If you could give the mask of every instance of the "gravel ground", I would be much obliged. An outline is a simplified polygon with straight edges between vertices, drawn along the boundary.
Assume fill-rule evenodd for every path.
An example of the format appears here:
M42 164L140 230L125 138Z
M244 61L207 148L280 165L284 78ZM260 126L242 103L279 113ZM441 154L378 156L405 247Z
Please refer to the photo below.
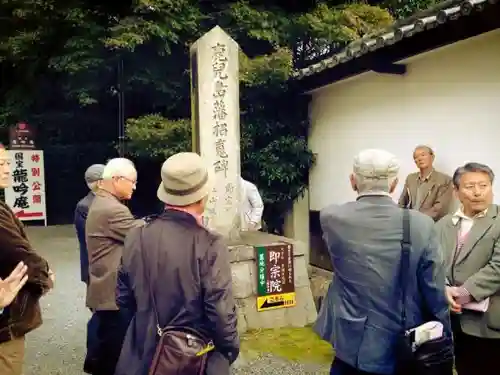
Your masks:
M52 226L47 228L39 227L28 227L28 234L36 250L48 260L55 274L56 280L54 290L42 298L42 303L44 324L27 336L27 349L24 375L83 375L82 369L85 347L86 326L90 313L85 307L85 286L80 280L79 257L76 236L72 226Z
M295 363L281 359L271 355L264 355L246 363L240 367L233 370L232 375L314 375L325 375L329 374L329 366L323 366L312 364Z
M48 228L38 227L31 227L27 229L31 240L38 252L48 260L56 276L56 285L54 290L42 299L44 325L27 336L27 349L24 375L83 375L82 367L85 349L86 324L90 315L84 304L85 296L85 288L80 278L78 247L76 237L72 226L53 226ZM233 371L233 375L253 374L258 375L277 375L328 374L328 366L292 363L272 356L266 355L246 362L243 356Z

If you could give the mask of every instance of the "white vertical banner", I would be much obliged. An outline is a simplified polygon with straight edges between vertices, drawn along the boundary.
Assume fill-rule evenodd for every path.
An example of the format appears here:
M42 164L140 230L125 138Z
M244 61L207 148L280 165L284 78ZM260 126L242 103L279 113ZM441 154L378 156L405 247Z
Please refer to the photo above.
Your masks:
M18 219L22 221L26 221L43 220L46 227L47 223L45 192L45 185L44 162L43 151L39 150L21 150L9 150L11 158L11 186L5 189L5 201L13 211Z

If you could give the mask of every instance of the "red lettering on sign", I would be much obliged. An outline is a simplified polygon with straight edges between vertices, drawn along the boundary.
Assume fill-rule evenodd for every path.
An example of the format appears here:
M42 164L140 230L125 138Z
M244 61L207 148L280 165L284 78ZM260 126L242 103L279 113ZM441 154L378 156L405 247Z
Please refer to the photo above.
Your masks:
M34 195L32 196L33 204L40 204L41 202L41 195Z
M31 168L32 176L35 177L40 177L40 168L38 167L34 168Z
M35 191L39 191L41 190L41 186L40 182L36 181L32 183L32 190Z
M31 160L36 163L38 163L40 160L40 155L36 154L34 154L31 156Z

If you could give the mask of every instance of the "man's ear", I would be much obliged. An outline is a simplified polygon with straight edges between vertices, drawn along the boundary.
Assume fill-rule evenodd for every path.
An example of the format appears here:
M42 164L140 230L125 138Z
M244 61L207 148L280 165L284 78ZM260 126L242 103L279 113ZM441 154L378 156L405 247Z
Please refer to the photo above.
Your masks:
M392 182L389 188L389 193L392 194L395 190L399 181L397 177L392 181Z
M358 189L356 183L356 179L354 174L350 174L349 179L350 179L350 183L352 188L355 192L358 192Z

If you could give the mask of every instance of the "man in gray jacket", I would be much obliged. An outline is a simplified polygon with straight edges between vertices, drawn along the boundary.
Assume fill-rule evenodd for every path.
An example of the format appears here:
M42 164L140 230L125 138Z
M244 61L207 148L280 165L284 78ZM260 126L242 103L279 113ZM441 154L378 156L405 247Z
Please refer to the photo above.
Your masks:
M456 170L453 176L453 182L456 194L461 204L460 208L452 215L447 216L437 223L437 227L448 268L448 282L447 291L450 305L454 313L452 318L455 348L456 367L459 375L487 374L497 367L496 356L500 351L500 208L493 203L493 191L492 186L494 178L493 171L487 165L476 163L468 163Z
M364 150L355 158L353 172L350 178L352 187L358 194L357 200L343 205L333 205L322 210L320 218L325 240L331 257L334 271L334 278L315 327L321 336L332 343L337 353L331 371L331 375L380 374L394 374L396 362L394 343L402 329L402 292L400 280L401 246L403 235L403 210L391 198L398 181L399 164L393 155L383 150ZM445 294L445 266L434 229L434 221L426 215L411 209L410 214L410 235L411 249L406 290L406 329L414 328L430 320L442 322L446 335L451 335L448 306Z

